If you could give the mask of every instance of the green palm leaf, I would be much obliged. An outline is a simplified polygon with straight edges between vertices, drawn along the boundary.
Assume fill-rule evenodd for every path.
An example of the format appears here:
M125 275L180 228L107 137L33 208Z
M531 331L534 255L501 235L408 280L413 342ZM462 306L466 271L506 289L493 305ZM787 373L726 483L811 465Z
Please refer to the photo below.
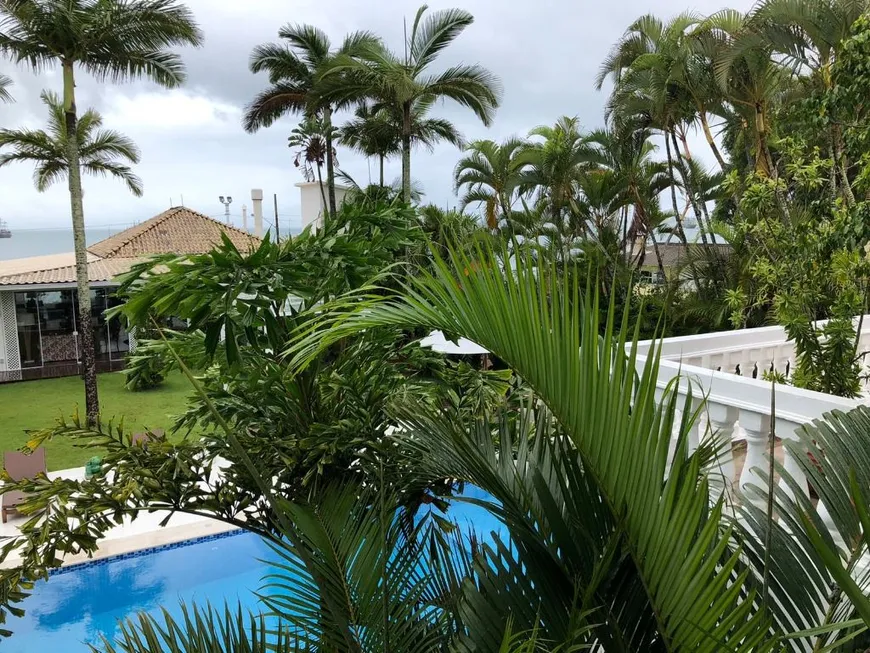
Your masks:
M157 651L165 653L296 653L306 650L295 638L289 629L267 625L265 617L246 612L240 605L234 609L226 604L222 612L210 605L203 607L181 604L181 619L173 617L164 607L160 617L144 613L121 622L119 634L111 640L103 635L101 645L88 647L94 653L151 653Z
M630 345L627 326L616 328L612 311L606 324L599 325L597 300L582 291L576 271L558 270L554 264L536 267L531 256L516 260L516 269L505 275L498 260L508 260L510 253L479 246L475 259L455 250L447 261L437 259L434 273L423 273L407 282L402 294L375 299L345 298L324 318L321 327L303 336L290 352L302 367L317 350L349 334L378 325L435 328L466 337L484 346L518 373L548 406L581 457L604 501L624 531L626 549L636 567L655 617L660 645L672 650L721 651L772 651L777 644L770 636L768 615L755 607L754 593L743 588L748 573L739 571L740 551L732 551L732 531L718 529L723 504L708 505L708 485L698 455L687 455L686 439L691 420L680 422L677 453L669 466L668 454L676 406L672 399L662 409L656 397L657 356L650 356L636 377L634 347Z

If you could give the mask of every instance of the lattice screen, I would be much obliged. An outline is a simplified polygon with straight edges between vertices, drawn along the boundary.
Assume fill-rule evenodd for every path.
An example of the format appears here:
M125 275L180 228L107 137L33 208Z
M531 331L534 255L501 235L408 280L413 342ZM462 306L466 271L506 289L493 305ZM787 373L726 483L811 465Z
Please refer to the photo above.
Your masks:
M14 292L1 292L0 297L0 317L2 323L4 346L5 351L0 353L5 359L5 372L0 372L0 380L6 381L21 380L20 360Z

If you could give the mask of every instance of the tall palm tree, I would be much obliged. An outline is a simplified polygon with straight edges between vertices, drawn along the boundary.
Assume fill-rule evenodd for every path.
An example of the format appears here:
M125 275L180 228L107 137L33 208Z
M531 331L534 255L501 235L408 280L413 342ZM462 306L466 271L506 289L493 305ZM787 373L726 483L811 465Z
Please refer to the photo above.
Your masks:
M457 8L435 12L424 18L428 6L424 5L417 12L403 55L397 55L380 44L369 48L356 59L348 56L336 57L334 63L323 72L323 96L326 101L359 101L368 97L379 103L390 106L402 116L402 158L403 200L410 202L411 164L410 160L413 131L413 111L416 102L450 99L472 110L485 125L490 124L501 97L501 83L494 74L479 65L455 65L440 73L431 73L430 68L440 53L454 41L473 21L473 15Z
M655 228L659 224L661 216L658 210L658 196L672 184L665 162L653 160L656 148L651 141L651 130L624 124L616 124L607 129L595 130L589 134L589 142L598 152L598 165L615 173L616 185L622 194L626 209L623 224L623 242L626 247L639 241L640 245L637 256L640 261L645 253L646 241L651 240L661 275L665 274Z
M0 102L8 103L14 101L8 89L13 83L11 79L7 76L0 74Z
M815 89L823 93L830 92L834 85L833 64L842 45L849 37L855 21L870 10L870 2L866 0L814 0L810 2L793 0L770 0L758 6L752 17L754 31L761 34L767 42L771 44L775 53L785 59L797 71L809 71L803 77L808 89ZM855 204L844 149L843 137L840 122L832 117L829 127L829 152L840 178L840 184L844 198L850 206ZM833 185L836 189L836 175L832 175Z
M509 218L523 178L521 173L524 163L520 156L527 144L523 139L511 138L502 143L498 143L491 140L475 140L467 146L466 153L457 164L454 170L455 187L458 191L464 187L465 191L460 200L460 211L472 203L478 202L483 203L487 225L491 229L497 228L499 212L502 218Z
M183 61L169 48L186 45L199 46L203 38L191 12L173 0L0 0L0 52L15 62L28 64L36 71L56 65L62 68L63 104L67 138L68 177L76 261L76 269L87 414L89 422L97 418L99 409L89 287L81 177L81 153L78 137L75 70L81 69L101 80L118 82L145 77L165 87L178 87L185 79Z
M520 161L526 166L523 171L521 186L524 191L536 193L538 202L550 215L554 223L560 226L576 206L577 184L596 159L596 153L589 145L588 136L580 131L578 118L563 116L552 126L543 125L530 130L529 137L542 139L530 142L525 148Z
M759 31L751 16L737 11L725 9L712 15L698 26L710 38L718 41L718 56L714 64L714 71L725 98L733 108L745 130L752 135L754 166L758 174L767 177L776 176L776 167L770 150L771 116L775 106L792 79L792 70L777 58L772 41Z
M324 133L328 129L334 129L326 126L325 120L312 117L309 117L292 130L288 140L288 147L296 150L294 165L301 169L304 179L308 182L318 181L324 208L329 206L322 178L322 169L329 155L329 144L332 140Z
M334 150L332 124L332 113L341 106L332 101L325 101L318 91L319 75L338 56L354 57L365 49L378 43L378 39L369 32L359 31L347 35L337 50L333 50L331 42L326 33L311 25L287 24L279 30L278 37L287 43L267 43L255 47L251 54L249 66L253 73L268 72L270 86L258 94L245 109L243 124L246 131L252 133L269 126L286 114L301 114L320 117L325 123L326 147L327 189L330 214L336 213Z
M15 161L35 163L34 184L39 192L43 192L52 184L69 176L66 124L63 103L54 92L43 91L40 98L49 110L48 131L27 129L13 130L0 130L0 168ZM114 177L124 182L132 194L138 197L143 195L142 182L124 162L135 164L139 162L139 149L131 139L115 131L102 129L102 117L94 109L89 109L78 119L76 139L79 145L81 170L87 174ZM11 148L13 152L5 152L3 148Z
M340 130L339 140L341 144L351 147L368 157L377 156L379 161L379 184L384 187L384 165L386 159L401 152L402 134L402 115L394 106L364 102L355 109L354 118L343 125ZM429 118L427 114L433 102L433 98L421 98L415 102L412 108L411 131L411 147L420 145L427 148L431 151L436 143L444 141L460 147L464 142L462 136L451 122L442 118Z

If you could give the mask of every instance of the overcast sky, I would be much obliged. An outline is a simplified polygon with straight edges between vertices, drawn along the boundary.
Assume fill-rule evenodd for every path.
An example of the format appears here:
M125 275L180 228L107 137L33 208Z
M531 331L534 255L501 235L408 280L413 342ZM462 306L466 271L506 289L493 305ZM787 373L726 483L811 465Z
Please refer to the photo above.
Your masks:
M383 2L288 0L187 0L206 36L203 48L182 52L189 78L184 88L168 91L143 81L119 86L99 85L82 74L78 81L78 108L94 107L103 113L106 125L133 138L142 149L142 160L136 169L145 184L145 197L135 199L120 182L88 178L84 180L86 224L124 226L144 220L183 200L185 205L213 216L224 215L218 195L232 195L234 222L239 223L242 203L251 209L250 188L261 187L267 198L265 216L272 218L271 195L277 193L282 227L299 225L299 196L294 184L302 180L285 141L297 120L293 115L254 135L245 134L239 123L244 105L268 83L266 77L248 72L248 57L255 44L277 40L277 28L286 23L311 23L325 30L336 44L348 31L367 29L376 32L396 51L402 48L402 18L412 19L419 3L409 0ZM718 0L697 0L690 6L677 0L596 2L571 0L466 0L462 2L433 0L429 10L459 6L473 13L475 21L436 62L436 71L459 61L485 65L502 79L505 94L493 125L486 129L471 113L450 103L435 106L433 113L453 120L468 140L523 135L536 125L554 122L559 115L576 115L588 129L601 125L605 94L594 91L593 80L603 57L633 19L651 9L664 18L688 8L707 14L727 6L747 10L752 0L736 0L725 6ZM30 166L22 164L0 169L0 216L14 229L68 226L69 206L65 184L40 194L32 186ZM38 95L43 88L61 91L61 79L56 71L37 76L0 60L0 71L13 78L16 104L0 105L0 127L41 127L46 117ZM423 184L428 202L454 206L457 200L452 187L452 171L460 153L451 146L441 146L433 153L418 151L412 156L412 176ZM369 166L364 158L340 147L338 154L340 167L362 184L369 181ZM400 175L399 160L388 163L388 179ZM373 160L370 174L377 175Z

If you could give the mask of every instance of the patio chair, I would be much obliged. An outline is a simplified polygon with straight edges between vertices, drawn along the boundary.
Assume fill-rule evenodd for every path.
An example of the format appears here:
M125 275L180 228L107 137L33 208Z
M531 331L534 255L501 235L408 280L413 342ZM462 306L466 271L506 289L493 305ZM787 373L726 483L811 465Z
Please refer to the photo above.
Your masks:
M19 452L4 452L4 466L7 474L14 481L18 481L35 478L39 473L47 473L45 448L39 448L30 455ZM13 491L2 494L2 522L7 523L7 516L10 511L17 511L17 507L26 499L26 495L19 491Z
M131 437L131 444L134 446L141 446L145 447L149 441L162 438L165 434L164 429L153 429L149 431L134 433Z

